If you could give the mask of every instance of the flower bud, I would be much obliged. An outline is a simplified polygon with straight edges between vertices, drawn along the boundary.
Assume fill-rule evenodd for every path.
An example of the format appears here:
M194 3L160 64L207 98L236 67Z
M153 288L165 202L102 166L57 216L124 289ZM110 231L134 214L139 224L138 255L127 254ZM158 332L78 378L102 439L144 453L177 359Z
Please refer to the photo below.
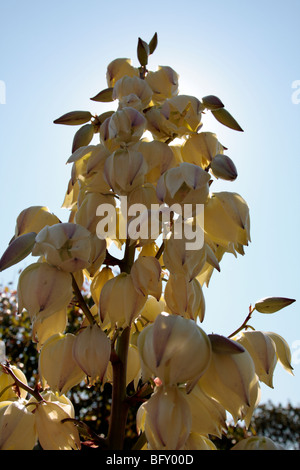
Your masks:
M107 84L110 87L114 87L115 83L124 76L126 75L130 77L138 76L139 74L138 69L133 67L131 64L131 60L127 58L118 58L109 63L106 74Z
M159 262L155 257L147 256L139 256L132 266L131 271L131 275L133 282L134 286L138 292L145 296L151 295L158 300L160 299L162 291L161 266Z
M124 76L116 82L114 87L112 96L114 100L119 100L119 108L125 101L125 107L128 102L134 103L130 105L139 111L141 111L146 108L149 104L152 98L152 90L146 81L135 76L134 77Z
M5 401L11 401L17 399L19 394L21 399L25 399L27 396L27 391L21 388L18 389L18 393L14 386L15 382L11 375L3 371L0 366L0 402ZM27 381L26 377L22 371L22 370L15 366L10 366L11 369L15 376L23 383L27 386Z
M100 321L103 322L109 318L111 325L117 324L119 328L129 326L137 318L146 302L146 297L138 292L135 288L132 278L128 273L122 273L112 279L108 280L101 290L99 308Z
M73 387L81 382L85 378L85 374L75 361L73 357L73 347L76 337L75 335L69 333L65 334L56 334L49 338L42 347L39 358L39 372L42 382L48 384L52 391L61 394L65 394Z
M228 156L221 154L217 154L213 159L210 165L210 168L212 172L215 177L220 178L224 180L233 181L237 178L237 171L235 166L233 162Z
M212 110L219 109L224 107L224 105L221 100L217 97L213 95L209 95L202 98L203 105L204 105L206 109Z
M160 178L157 183L157 194L158 200L171 206L178 203L182 208L186 204L204 204L207 200L209 193L209 187L210 175L200 167L189 163L182 163L178 166L167 170Z
M57 267L64 271L71 272L75 272L86 268L89 264L91 249L91 241L90 232L85 228L78 224L68 223L60 223L50 227L48 226L44 227L37 235L35 245L32 251L33 256L44 256L48 263Z
M206 233L212 241L226 248L231 243L236 244L247 245L250 240L250 224L249 209L246 203L242 197L236 193L224 192L217 193L214 193L208 200L204 208L204 228Z
M35 412L36 427L40 444L43 450L79 450L81 446L79 435L77 428L72 421L68 421L71 417L59 403L51 401L43 401L37 404Z
M145 80L151 88L153 92L153 101L160 103L178 94L178 80L179 76L171 67L167 66L159 66L157 71L149 71L145 78Z
M164 312L157 316L154 323L144 328L140 334L138 340L138 346L141 358L142 372L143 378L147 379L153 374L161 380L164 385L168 384L173 385L197 379L205 372L209 365L211 354L211 347L208 337L205 333L194 321L175 315L170 315Z
M248 438L247 438L240 441L231 448L231 450L248 450L246 451L255 450L283 450L283 447L273 441L269 438L264 436L253 436Z
M95 132L95 127L94 123L88 123L90 124L86 124L79 128L79 129L75 134L73 139L72 148L72 152L74 152L81 147L88 146L92 140L94 136Z
M18 295L18 309L20 313L25 308L33 322L37 316L42 319L62 309L67 307L73 296L72 281L70 273L62 271L57 268L46 263L40 263L39 262L30 265L24 269L19 277L17 289Z
M255 370L260 380L273 389L273 375L276 364L277 363L276 348L275 344L271 337L260 331L243 331L237 339L237 342L241 344L248 351L251 356L255 366Z
M90 379L90 384L94 384L98 380L102 381L106 371L109 362L111 351L111 344L109 339L97 324L88 326L76 336L73 345L73 356L76 362Z
M35 417L26 407L26 402L23 400L19 400L15 401L4 401L0 402L0 450L32 450L36 444L37 438L35 423Z
M62 116L54 121L55 124L73 125L77 125L84 124L91 120L92 116L92 114L88 111L74 111L67 113Z
M256 302L255 304L255 308L258 312L263 313L270 314L278 311L295 302L295 299L284 298L280 297L267 297Z
M144 178L147 170L147 166L142 154L132 149L128 148L129 149L121 149L114 152L107 158L104 169L104 177L113 191L120 195L126 195L136 187L144 183Z
M155 392L151 396L149 400L139 409L137 421L139 427L144 429L147 440L151 450L182 450L190 433L191 423L191 415L184 391L177 387L171 386L161 386L156 388Z
M31 232L39 233L41 229L47 225L51 226L60 222L60 221L54 214L50 213L48 207L38 206L31 206L21 212L17 218L15 232L15 237Z
M18 263L30 254L34 245L35 241L36 233L31 232L19 236L11 241L11 242L3 254L0 260L0 272Z

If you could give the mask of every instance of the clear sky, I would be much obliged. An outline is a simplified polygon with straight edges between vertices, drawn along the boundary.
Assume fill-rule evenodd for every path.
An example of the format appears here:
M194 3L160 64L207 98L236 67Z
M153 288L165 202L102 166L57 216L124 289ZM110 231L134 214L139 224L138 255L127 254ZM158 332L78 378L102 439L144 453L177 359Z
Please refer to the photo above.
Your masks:
M71 153L71 143L76 128L54 125L52 121L65 113L76 109L100 113L108 108L89 99L107 86L105 76L108 63L118 57L132 58L134 65L138 66L136 55L137 37L148 41L158 32L158 46L149 63L149 69L156 70L157 65L170 65L180 76L180 92L200 98L209 94L217 95L243 128L243 134L224 127L208 116L204 121L204 130L215 132L237 167L239 175L235 182L215 185L215 189L239 192L249 204L251 216L251 242L244 257L228 255L222 261L220 273L215 273L208 289L204 289L206 301L206 316L202 325L205 331L228 335L243 322L250 304L265 296L278 296L296 298L297 302L273 315L254 314L252 324L257 329L279 333L289 342L293 353L294 378L277 365L274 377L274 389L262 386L262 401L300 404L299 232L300 118L300 95L292 84L300 86L300 0L273 1L269 0L253 0L247 3L236 0L137 1L67 0L49 2L12 0L1 3L0 54L0 165L1 187L0 207L1 215L0 250L2 254L13 234L17 215L25 208L32 205L45 205L64 221L68 215L61 207L71 169L65 163ZM16 282L21 265L0 273L0 284Z

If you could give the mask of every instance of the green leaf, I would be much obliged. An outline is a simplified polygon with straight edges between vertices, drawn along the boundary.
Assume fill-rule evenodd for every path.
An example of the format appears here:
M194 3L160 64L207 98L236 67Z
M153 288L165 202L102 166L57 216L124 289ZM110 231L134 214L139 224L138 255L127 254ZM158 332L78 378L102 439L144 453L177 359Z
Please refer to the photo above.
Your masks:
M87 124L83 126L82 126L76 133L73 140L72 151L72 153L76 151L78 148L89 145L94 135L94 125L92 124Z
M149 56L151 53L152 55L155 50L157 46L158 42L158 38L157 33L155 33L151 40L149 44Z
M149 45L144 41L140 38L138 39L137 56L141 66L145 67L148 63L148 57L150 52L149 49Z
M292 299L280 297L269 297L262 299L255 303L255 308L258 312L263 313L270 314L278 311L285 307L286 307L295 302L295 299Z
M112 102L113 100L112 93L113 95L113 87L109 87L99 92L98 94L91 98L90 99L94 101L101 102Z
M67 113L62 116L59 118L53 121L55 124L74 125L78 125L87 123L92 118L92 114L90 112L86 111L73 111L68 113Z
M218 121L222 124L234 130L243 132L243 130L239 125L237 122L229 112L224 108L220 108L220 109L211 110L211 112Z
M5 251L0 260L0 272L16 264L21 261L25 258L30 254L35 243L36 234L35 232L31 232L19 236L13 239Z

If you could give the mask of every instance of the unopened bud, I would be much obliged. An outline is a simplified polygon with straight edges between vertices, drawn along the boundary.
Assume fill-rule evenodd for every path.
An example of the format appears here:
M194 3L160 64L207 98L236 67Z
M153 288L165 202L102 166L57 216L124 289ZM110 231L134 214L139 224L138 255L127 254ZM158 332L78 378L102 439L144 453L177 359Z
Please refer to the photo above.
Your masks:
M293 303L296 300L287 298L279 297L267 297L256 302L255 304L255 308L258 312L270 314L278 311Z
M70 416L59 403L51 401L42 401L37 404L36 409L34 413L39 441L43 450L79 450L81 446L79 434L77 428L71 420L70 422Z
M29 411L26 406L26 402L22 400L18 400L16 401L4 401L0 402L0 450L32 450L36 444L37 438L37 434L35 424L35 415Z
M70 273L61 270L44 262L39 262L30 265L23 270L19 278L17 289L18 295L18 308L20 313L25 308L33 321L38 316L41 318L45 318L67 306L73 297L72 280Z
M232 160L227 156L222 154L217 154L213 159L210 165L211 170L214 176L221 179L230 181L234 181L237 177L238 176L236 168Z
M8 247L5 251L0 260L0 272L18 263L30 254L35 243L36 233L30 232L19 236L11 241Z
M88 326L76 336L73 346L73 356L80 368L84 371L86 375L90 377L91 384L94 384L98 380L102 381L106 371L110 357L111 351L111 345L110 340L97 324Z
M139 427L145 431L146 438L151 450L182 450L190 432L192 420L190 410L185 396L185 392L178 387L166 386L159 386L151 396L149 400L139 409L137 419Z
M68 333L66 334L56 334L49 338L42 347L39 358L39 371L42 382L48 384L53 392L57 392L60 394L65 394L74 386L80 383L86 377L83 371L75 361L73 357L73 347L76 337L75 335Z
M128 273L122 273L112 279L108 280L101 290L99 308L99 313L101 322L106 321L108 317L112 325L116 324L120 327L125 327L130 325L139 315L146 301L146 297L138 292L135 288L132 278Z

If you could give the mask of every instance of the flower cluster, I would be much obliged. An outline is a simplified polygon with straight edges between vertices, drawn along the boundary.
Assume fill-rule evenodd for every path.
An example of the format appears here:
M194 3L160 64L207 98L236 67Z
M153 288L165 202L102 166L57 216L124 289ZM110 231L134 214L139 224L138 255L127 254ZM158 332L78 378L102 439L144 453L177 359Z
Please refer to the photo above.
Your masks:
M220 263L225 253L242 254L250 241L250 218L247 202L236 192L213 192L213 184L218 178L233 182L237 177L236 167L214 133L202 130L204 114L210 112L222 124L237 131L243 130L216 96L196 97L179 93L179 75L169 66L160 66L157 71L148 70L148 59L157 46L157 34L148 44L139 38L137 53L140 66L135 67L130 59L114 59L107 67L107 87L92 98L96 102L112 103L117 109L94 116L86 111L69 112L58 119L54 123L81 126L75 134L70 158L71 174L63 204L70 212L68 222L62 222L44 206L26 208L17 218L15 235L0 261L1 271L31 254L38 258L21 272L17 288L19 313L26 312L32 323L32 338L39 352L39 385L31 390L22 371L4 362L0 376L0 449L32 449L38 440L43 449L79 449L81 445L73 407L66 395L71 388L85 380L88 388L98 382L111 383L113 388L110 426L107 437L94 443L115 449L121 447L129 399L143 400L137 414L137 429L145 438L144 448L155 450L215 449L211 436L221 436L226 430L227 412L235 421L244 420L248 426L260 396L260 381L272 387L273 371L278 361L291 373L290 349L282 337L272 332L249 331L247 322L255 310L268 313L289 305L293 299L269 298L255 304L242 326L230 337L205 332L201 325L206 315L203 285L208 285L214 270L220 270ZM78 332L68 333L67 306L76 300L86 316ZM80 292L84 280L89 282L93 306L88 308ZM239 448L268 447L268 442L256 440ZM126 387L133 382L135 393L126 399ZM191 243L200 232L201 243Z

